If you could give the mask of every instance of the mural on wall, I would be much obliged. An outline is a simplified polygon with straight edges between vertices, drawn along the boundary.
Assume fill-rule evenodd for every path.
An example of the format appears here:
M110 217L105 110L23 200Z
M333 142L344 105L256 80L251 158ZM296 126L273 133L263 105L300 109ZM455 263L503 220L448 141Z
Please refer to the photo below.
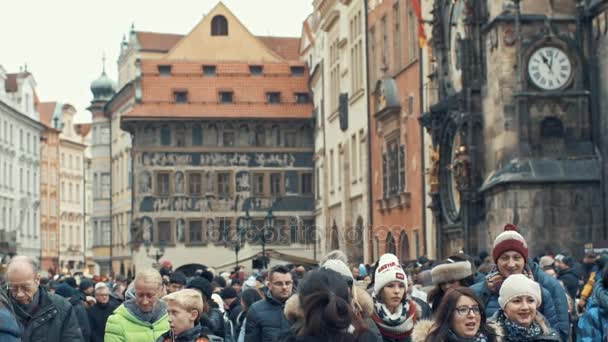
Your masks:
M216 152L194 153L160 152L142 152L136 159L139 166L147 167L152 166L195 166L220 167L312 167L312 152L287 153L269 153L261 152L231 153Z

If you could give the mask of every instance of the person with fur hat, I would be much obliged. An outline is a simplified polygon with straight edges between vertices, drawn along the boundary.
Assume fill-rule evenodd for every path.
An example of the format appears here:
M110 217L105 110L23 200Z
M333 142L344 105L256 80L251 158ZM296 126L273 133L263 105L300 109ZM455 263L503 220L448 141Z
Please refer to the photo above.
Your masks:
M498 301L500 290L505 280L514 275L523 275L534 281L543 278L539 281L542 300L542 304L538 309L544 316L552 327L558 331L563 340L568 340L570 326L567 303L565 292L557 280L553 279L559 289L552 287L553 293L544 287L542 281L549 283L548 276L536 264L532 265L537 272L533 271L528 261L528 246L526 241L513 224L506 224L503 232L496 237L493 246L492 255L495 265L482 282L475 283L471 288L482 301L486 309L486 314L489 318L501 308ZM554 300L559 300L559 307L565 316L556 314L556 304ZM562 302L565 307L561 308Z
M375 274L375 281L372 296L374 304L374 311L372 318L378 327L384 342L411 341L411 334L416 323L421 314L419 309L415 302L407 296L407 277L397 257L392 254L388 253L381 256L378 262Z
M445 294L436 310L435 316L433 320L423 320L418 322L415 327L412 336L412 342L434 342L438 341L457 342L496 342L496 337L494 331L488 323L483 304L473 291L466 287L455 287Z
M428 300L434 312L438 309L440 303L443 297L450 289L458 287L468 287L474 284L474 276L472 264L465 256L454 256L449 258L443 263L436 266L431 270L431 276L434 287L429 293Z
M506 279L501 287L498 301L499 301L500 308L489 321L495 323L495 330L496 334L501 341L513 342L544 341L561 341L560 337L555 330L552 329L542 314L538 310L543 301L540 285L523 274L515 274L510 276Z

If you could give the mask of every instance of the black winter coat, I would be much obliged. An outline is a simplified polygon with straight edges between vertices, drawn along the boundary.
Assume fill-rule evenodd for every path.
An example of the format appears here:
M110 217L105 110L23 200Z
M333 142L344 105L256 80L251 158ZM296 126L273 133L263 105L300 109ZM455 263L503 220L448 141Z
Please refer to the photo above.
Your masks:
M560 270L558 277L559 280L563 283L567 293L572 299L576 298L576 294L577 294L579 286L579 278L574 269L571 268L566 270Z
M204 314L200 316L199 322L203 330L208 329L212 334L222 338L226 337L225 336L225 324L224 320L223 315L217 308L212 308L208 314Z
M68 300L56 295L49 293L41 287L39 287L39 307L35 314L31 316L20 307L18 303L11 298L12 304L20 326L22 327L22 342L46 342L50 341L73 342L81 342L85 341L82 335L73 307Z
M119 305L110 301L106 305L102 305L98 303L94 305L87 310L87 314L89 319L91 333L90 342L104 342L104 336L106 323L108 318Z
M279 337L289 333L290 331L290 325L284 314L284 308L285 304L280 302L272 297L271 293L268 291L265 299L254 303L248 311L245 332L245 342L272 342Z
M84 303L79 297L74 297L69 300L73 307L73 311L76 316L79 325L81 330L81 332L85 341L90 341L91 331L89 319Z

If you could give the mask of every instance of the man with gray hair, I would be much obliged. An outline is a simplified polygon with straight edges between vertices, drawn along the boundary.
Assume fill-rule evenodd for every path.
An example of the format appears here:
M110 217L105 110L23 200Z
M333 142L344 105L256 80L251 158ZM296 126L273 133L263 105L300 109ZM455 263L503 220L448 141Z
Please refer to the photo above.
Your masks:
M147 269L137 273L134 282L135 294L135 298L127 300L114 311L114 314L109 317L106 324L104 342L124 342L155 341L169 329L167 310L167 304L159 299L163 294L162 278L159 272L154 269Z
M97 302L87 310L87 312L90 324L91 336L90 342L103 342L104 340L105 327L109 317L118 306L120 304L110 300L110 289L105 283L101 282L95 285L94 295Z
M61 341L80 342L84 340L71 304L64 298L47 292L40 284L40 278L35 261L27 256L18 256L13 258L8 266L7 275L9 295L17 320L23 331L22 342L37 341Z

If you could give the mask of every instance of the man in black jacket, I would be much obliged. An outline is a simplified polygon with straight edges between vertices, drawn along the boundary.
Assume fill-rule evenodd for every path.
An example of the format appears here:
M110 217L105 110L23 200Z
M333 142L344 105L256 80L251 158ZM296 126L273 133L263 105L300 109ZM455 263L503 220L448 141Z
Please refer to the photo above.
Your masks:
M276 266L270 270L269 279L269 290L266 294L266 298L253 304L248 312L245 330L245 341L250 342L271 342L289 331L290 325L284 314L284 307L287 300L292 295L293 283L292 275L287 267L283 266Z
M579 277L576 273L574 269L575 264L575 260L570 256L564 256L560 263L556 263L558 270L558 279L563 283L566 290L571 299L575 299L578 291L579 285Z
M23 330L22 342L42 341L82 342L84 340L71 304L65 299L49 293L40 286L40 279L35 262L31 258L24 256L17 256L10 261L7 274L11 302L19 324Z
M213 291L211 283L206 279L202 277L193 277L186 287L189 289L194 289L200 291L206 304L209 308L208 312L201 315L199 320L203 329L207 328L212 334L222 338L225 338L225 324L223 316L217 304L211 298Z
M91 331L91 342L103 342L107 319L120 304L120 303L110 300L110 289L105 283L101 282L97 284L96 283L94 295L96 300L96 304L89 308L87 312L89 319Z

